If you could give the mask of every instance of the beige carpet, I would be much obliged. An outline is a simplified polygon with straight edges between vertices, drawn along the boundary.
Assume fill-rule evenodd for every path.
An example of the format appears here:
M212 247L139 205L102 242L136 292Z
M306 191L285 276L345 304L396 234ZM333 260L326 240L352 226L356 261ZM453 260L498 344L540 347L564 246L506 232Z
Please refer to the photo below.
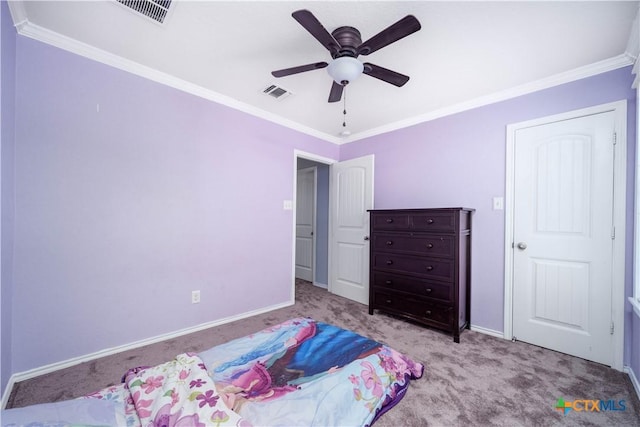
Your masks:
M14 386L7 407L22 407L30 404L70 399L117 383L128 368L162 363L185 351L201 351L228 340L244 336L293 317L309 317L345 328L382 342L425 364L425 374L420 380L413 381L404 399L375 424L379 427L417 426L640 426L640 403L627 374L613 370L605 366L519 342L515 343L472 331L463 331L460 344L455 344L450 336L382 314L368 315L366 306L328 293L307 283L300 283L296 291L296 304L290 307L89 362L18 383ZM569 401L580 400L614 400L619 410L619 401L624 401L625 410L588 411L563 413L554 408L559 398Z

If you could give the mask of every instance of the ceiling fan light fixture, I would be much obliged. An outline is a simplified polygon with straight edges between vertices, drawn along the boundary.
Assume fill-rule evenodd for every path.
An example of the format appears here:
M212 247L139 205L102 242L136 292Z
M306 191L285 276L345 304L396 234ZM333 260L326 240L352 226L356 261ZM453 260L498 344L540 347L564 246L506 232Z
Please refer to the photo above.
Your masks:
M327 70L332 79L339 84L344 85L354 80L361 75L364 69L364 65L360 61L355 58L347 56L335 58L328 66Z

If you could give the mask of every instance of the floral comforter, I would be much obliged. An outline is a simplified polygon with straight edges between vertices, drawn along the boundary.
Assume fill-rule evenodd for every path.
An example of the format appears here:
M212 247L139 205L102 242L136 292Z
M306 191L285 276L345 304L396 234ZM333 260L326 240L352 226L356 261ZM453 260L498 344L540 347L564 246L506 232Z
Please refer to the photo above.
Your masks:
M25 420L36 421L38 425L186 426L190 427L219 426L368 426L403 398L411 379L421 378L424 366L382 344L347 330L306 318L290 320L252 335L225 343L198 354L185 353L166 363L157 366L130 369L123 378L123 384L106 388L81 399L12 410L3 411L3 426L28 424Z
M207 374L206 369L200 358L194 354L186 353L177 356L174 360L154 367L130 369L124 376L122 385L108 388L86 397L121 402L124 406L124 413L119 425L136 426L168 426L185 427L230 426L250 427L251 424L227 407L218 394L214 383Z
M411 379L421 378L424 366L380 343L338 327L306 318L290 320L252 335L225 343L199 354L226 404L254 425L267 426L360 426L371 425L378 417L396 404L404 395Z

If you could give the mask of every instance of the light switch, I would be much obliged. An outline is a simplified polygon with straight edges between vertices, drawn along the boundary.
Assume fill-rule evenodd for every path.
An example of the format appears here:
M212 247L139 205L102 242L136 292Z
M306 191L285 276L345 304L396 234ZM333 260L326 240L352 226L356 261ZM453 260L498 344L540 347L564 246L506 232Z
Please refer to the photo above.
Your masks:
M292 210L292 200L284 200L283 203L283 209L286 210Z

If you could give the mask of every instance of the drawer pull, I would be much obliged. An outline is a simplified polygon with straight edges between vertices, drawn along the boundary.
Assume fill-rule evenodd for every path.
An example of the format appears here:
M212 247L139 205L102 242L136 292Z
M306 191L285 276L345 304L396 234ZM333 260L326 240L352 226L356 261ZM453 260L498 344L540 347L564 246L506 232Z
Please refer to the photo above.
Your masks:
M430 218L430 219L427 220L428 225L429 224L433 224L434 222L434 220Z
M387 299L386 302L388 304L392 304L392 300L391 299Z
M387 242L386 240L386 245L391 246L393 243L393 241L389 240Z
M429 243L426 245L428 249L432 249L434 245L431 243Z
M385 283L387 285L391 285L393 283L392 280L386 280Z
M428 295L430 293L432 292L432 288L426 288L425 291Z
M387 220L386 218L386 223L393 223L393 219L392 218L388 218Z
M434 267L430 265L426 267L427 271L431 271L435 268Z
M430 316L431 314L431 310L426 310L425 314L427 315L425 316Z
M386 263L388 265L392 265L393 263L393 261L391 260L387 260Z

